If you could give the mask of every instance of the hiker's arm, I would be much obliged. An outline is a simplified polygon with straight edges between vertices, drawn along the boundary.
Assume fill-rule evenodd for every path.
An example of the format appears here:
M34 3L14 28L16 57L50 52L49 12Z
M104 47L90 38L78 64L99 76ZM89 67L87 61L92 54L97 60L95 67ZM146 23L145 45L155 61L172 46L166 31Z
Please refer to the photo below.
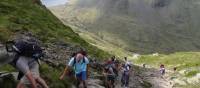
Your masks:
M73 57L72 60L71 58L68 64L67 64L64 70L64 71L60 77L60 80L64 80L63 79L67 73L68 69L68 67L74 66L73 65L74 61Z
M31 72L29 71L25 74L28 79L32 85L32 88L37 88L36 82Z
M64 80L63 79L67 73L68 67L67 65L64 70L64 71L60 77L60 80Z
M106 72L103 68L103 75L106 76Z

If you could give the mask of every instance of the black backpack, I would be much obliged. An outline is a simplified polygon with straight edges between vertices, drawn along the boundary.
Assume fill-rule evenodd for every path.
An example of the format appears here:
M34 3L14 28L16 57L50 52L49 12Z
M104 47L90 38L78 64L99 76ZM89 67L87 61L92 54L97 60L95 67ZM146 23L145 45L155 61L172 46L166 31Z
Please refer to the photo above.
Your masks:
M24 41L18 41L16 42L12 41L8 41L6 44L6 48L8 52L16 52L18 56L22 56L31 57L37 59L41 58L44 54L43 55L43 51L42 49L38 44Z
M109 69L112 68L112 69L116 76L118 76L118 69L117 71L116 67L113 67L114 63L113 64L109 64L104 67L104 68L106 72L106 73L110 73Z
M41 47L37 44L35 43L31 43L23 41L18 41L20 42L16 42L13 47L14 47L14 50L21 56L25 56L34 58L38 59L43 56L43 51Z

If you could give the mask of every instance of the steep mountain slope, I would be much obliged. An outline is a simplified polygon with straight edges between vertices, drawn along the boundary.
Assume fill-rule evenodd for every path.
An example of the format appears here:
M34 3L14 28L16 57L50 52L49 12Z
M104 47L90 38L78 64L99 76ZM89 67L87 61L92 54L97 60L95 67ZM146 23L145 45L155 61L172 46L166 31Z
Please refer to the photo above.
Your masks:
M88 51L88 55L92 58L94 57L99 59L103 59L111 55L91 45L81 38L80 37L77 33L73 32L71 28L65 25L50 12L46 7L41 5L39 0L1 0L0 3L0 51L1 51L6 48L3 45L6 41L15 39L20 36L27 35L25 36L30 35L37 39L45 49L45 53L46 53L44 60L41 65L40 71L42 76L45 80L50 88L70 88L71 83L72 85L73 80L68 81L68 79L67 79L63 81L59 80L59 77L61 72L64 68L66 63L66 60L70 57L71 53L75 52L78 49L82 48ZM10 77L5 77L6 81L2 79L2 73L4 76L4 73L8 72L17 72L14 68L9 65L1 66L3 62L0 62L0 84L1 88L13 88L15 85L13 81Z
M121 47L126 50L138 53L151 53L155 52L168 53L180 51L199 51L200 47L200 40L198 39L200 36L200 32L199 27L200 23L198 19L200 19L200 0L70 0L67 4L62 6L50 7L51 11L65 23L77 27L79 32L86 31L108 42L113 45Z
M0 42L5 42L5 41L13 39L16 35L25 32L31 32L36 37L44 43L51 43L62 42L67 44L71 44L75 46L80 46L87 49L89 53L94 55L98 57L105 56L106 56L106 53L102 51L91 45L79 37L79 35L73 32L71 28L62 24L51 12L47 10L45 6L38 5L37 3L32 2L36 0L8 0L10 1L5 0L1 0L0 5Z

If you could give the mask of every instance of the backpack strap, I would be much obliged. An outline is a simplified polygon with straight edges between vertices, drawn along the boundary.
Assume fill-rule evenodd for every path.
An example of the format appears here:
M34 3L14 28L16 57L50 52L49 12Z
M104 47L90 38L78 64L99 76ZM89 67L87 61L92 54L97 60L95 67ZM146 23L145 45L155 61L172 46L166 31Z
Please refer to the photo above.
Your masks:
M83 59L83 63L87 62L85 60L86 57L84 55Z
M76 58L74 56L73 60L73 64L72 67L74 67L76 63Z
M76 58L74 56L74 61L72 66L75 66L76 62ZM86 62L85 57L83 57L83 60L82 64Z

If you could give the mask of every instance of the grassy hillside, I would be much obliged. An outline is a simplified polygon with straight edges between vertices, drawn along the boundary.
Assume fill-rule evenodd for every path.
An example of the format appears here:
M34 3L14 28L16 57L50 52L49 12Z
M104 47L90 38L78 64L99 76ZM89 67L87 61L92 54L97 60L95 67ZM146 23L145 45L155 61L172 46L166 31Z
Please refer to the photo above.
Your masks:
M5 43L6 41L14 39L15 36L25 32L30 32L45 45L50 44L58 43L61 42L67 44L84 48L87 50L89 55L101 59L106 58L110 55L102 50L99 49L91 45L81 38L80 38L78 34L74 33L71 28L65 25L58 19L48 10L47 11L46 7L38 3L34 3L35 0L1 0L0 3L0 43ZM47 82L50 87L51 88L71 88L69 87L72 82L70 79L70 82L66 80L62 81L58 79L61 72L61 68L63 70L64 65L60 67L53 67L46 65L48 64L43 64L40 69L41 73L41 75ZM11 72L16 70L12 67L8 65L5 66L1 67L0 68L0 72L2 71L6 71Z
M165 55L161 54L157 56L153 55L143 55L139 58L133 61L137 64L144 64L144 63L148 66L159 69L160 64L164 64L167 70L166 72L168 73L168 78L169 78L174 82L176 87L174 88L199 88L199 85L200 79L198 75L200 74L200 53L198 52L178 52L180 53L175 53L167 55ZM175 67L177 67L177 70L174 74L173 69Z
M69 25L73 28L74 32L75 32L79 34L81 38L85 39L86 41L92 45L93 45L99 48L100 49L101 49L110 53L111 54L116 55L118 57L122 57L126 56L131 58L132 57L132 53L124 49L124 47L120 47L118 46L119 44L117 45L113 44L110 42L103 39L97 35L89 32L85 30L78 30L81 28L78 28L72 25Z
M200 56L200 53L198 52L178 52L180 53L175 53L167 55L161 54L157 56L149 55L142 55L139 59L135 60L136 63L140 63L140 64L144 63L157 67L161 66L159 65L161 64L165 64L167 68L172 69L175 67L179 68L177 69L179 70L186 69L184 68L189 68L194 67L192 68L199 67L200 67L200 58L199 60Z
M73 25L77 27L81 30L87 31L96 35L104 40L109 42L109 43L130 51L137 53L142 53L142 54L159 52L160 53L170 53L180 51L199 51L200 47L200 42L198 38L200 37L199 25L200 13L200 7L199 0L181 0L183 1L177 0L70 0L70 2L63 6L51 7L50 8L64 23Z
M0 41L3 42L7 41L8 39L12 39L12 38L16 33L23 32L31 32L39 39L45 43L51 43L59 41L63 41L63 42L77 45L85 48L88 50L89 54L92 54L93 56L101 58L102 57L107 56L109 55L105 52L96 48L85 41L79 37L79 35L73 32L71 28L62 24L51 12L46 9L46 7L39 5L35 3L34 4L32 0L1 0L0 5Z

